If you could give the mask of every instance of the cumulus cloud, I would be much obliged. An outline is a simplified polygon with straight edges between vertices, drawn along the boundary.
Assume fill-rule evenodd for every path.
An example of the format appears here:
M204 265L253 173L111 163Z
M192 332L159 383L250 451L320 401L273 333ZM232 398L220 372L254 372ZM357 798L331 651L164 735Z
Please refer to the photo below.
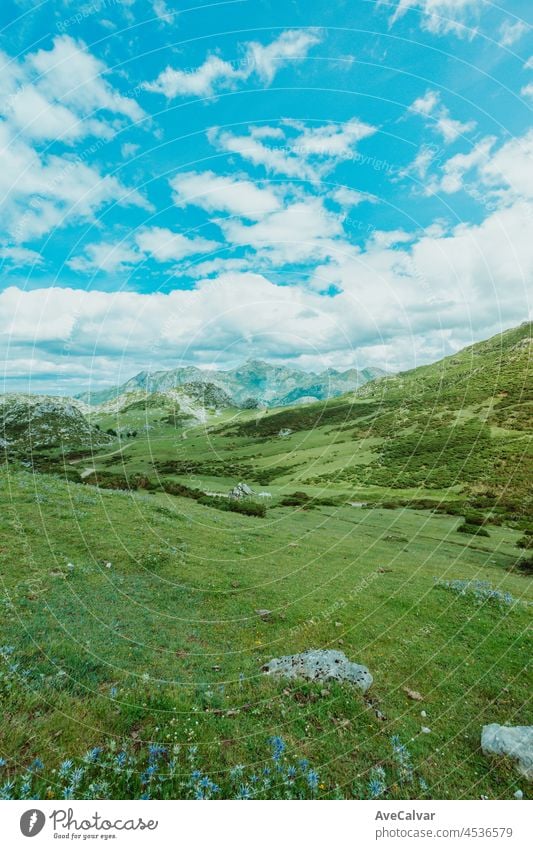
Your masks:
M300 29L284 31L276 40L265 46L257 42L246 42L243 46L242 55L237 62L224 60L215 54L208 55L204 62L194 70L185 70L169 66L152 82L145 83L144 88L148 91L161 94L170 99L180 96L210 97L221 91L233 88L239 83L255 76L265 86L271 83L278 70L291 61L305 58L310 48L321 41L317 30Z
M189 257L210 252L220 247L218 242L200 237L188 237L180 233L173 232L167 228L155 227L147 227L140 230L134 238L115 243L101 242L86 246L84 254L70 259L66 264L72 269L79 272L95 272L112 273L129 269L150 258L162 263L177 261Z
M170 182L173 193L174 201L177 206L195 205L209 212L223 212L252 219L257 219L280 208L280 200L271 188L261 188L249 179L217 175L212 171L188 171L177 174Z
M440 103L440 94L433 90L428 90L425 94L414 101L409 108L409 111L425 116L428 120L428 125L441 135L445 143L452 143L462 136L476 128L476 122L472 120L466 122L462 122L452 118L449 109Z
M208 138L214 146L229 153L237 153L244 159L256 166L263 166L267 171L297 178L314 179L332 170L339 162L355 157L357 143L375 133L378 129L356 118L352 118L345 122L309 125L301 121L283 121L283 127L250 127L247 134L238 134L213 128L208 132Z
M90 54L84 44L67 36L59 36L54 39L52 48L30 52L20 60L1 55L0 60L5 65L0 80L0 177L0 224L11 247L45 234L54 228L85 218L91 218L105 203L116 202L149 208L147 201L134 189L128 189L115 177L107 176L85 161L89 157L70 153L69 146L86 136L97 136L94 149L118 129L99 116L101 111L130 120L137 120L144 114L135 101L119 94L102 76L107 69L103 63ZM41 143L66 145L67 151L52 154L42 150Z
M463 188L468 188L469 192L481 199L489 198L499 205L507 205L522 199L533 200L533 129L523 136L511 139L495 150L496 138L491 136L481 139L468 154L459 154L449 159L443 164L441 175L433 179L429 186L430 191L439 190L449 194L456 192Z
M296 285L277 285L262 274L223 270L212 279L201 278L194 289L176 290L167 295L89 291L54 288L26 291L11 287L0 294L0 346L11 349L6 374L19 377L31 355L50 363L70 363L70 377L84 383L112 383L120 369L123 380L142 367L168 367L184 362L229 364L251 355L280 360L287 358L310 367L371 362L399 369L443 355L463 345L527 318L527 290L533 271L533 245L529 230L533 204L521 201L492 213L479 225L460 225L448 231L435 229L416 238L401 231L379 232L363 250L329 255L307 282ZM325 297L321 293L333 286L337 294ZM84 372L92 360L92 374Z

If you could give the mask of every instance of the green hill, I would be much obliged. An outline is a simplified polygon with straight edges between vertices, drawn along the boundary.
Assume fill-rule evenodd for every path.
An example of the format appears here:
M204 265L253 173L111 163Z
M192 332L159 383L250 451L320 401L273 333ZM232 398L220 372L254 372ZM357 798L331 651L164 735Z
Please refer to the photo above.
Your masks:
M132 394L113 407L90 412L90 430L122 422L127 434L80 452L53 440L38 451L13 454L0 470L0 569L3 591L0 685L4 721L0 733L0 794L28 798L194 798L202 787L217 797L326 798L512 798L518 789L527 797L532 789L504 759L490 760L479 749L482 724L529 724L528 633L533 593L523 546L532 533L528 518L530 330L527 324L436 363L378 381L340 398L277 410L202 407L206 418L181 420L181 401L170 407L168 395ZM278 680L263 675L262 668L272 657L329 647L368 667L375 681L364 696L344 684ZM239 481L248 484L242 501L227 496Z

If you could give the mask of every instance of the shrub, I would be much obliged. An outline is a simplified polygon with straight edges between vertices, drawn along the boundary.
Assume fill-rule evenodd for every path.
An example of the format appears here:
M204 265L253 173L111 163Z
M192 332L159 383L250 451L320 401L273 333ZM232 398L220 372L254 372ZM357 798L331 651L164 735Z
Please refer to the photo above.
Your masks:
M468 534L480 536L485 537L489 537L489 532L483 527L465 522L457 528L457 532Z

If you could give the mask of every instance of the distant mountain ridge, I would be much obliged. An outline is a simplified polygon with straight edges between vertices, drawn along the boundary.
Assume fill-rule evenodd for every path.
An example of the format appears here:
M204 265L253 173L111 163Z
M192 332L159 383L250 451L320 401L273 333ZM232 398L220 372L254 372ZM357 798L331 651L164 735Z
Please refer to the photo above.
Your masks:
M299 399L312 400L325 400L359 388L367 382L388 375L382 368L349 369L341 372L330 368L320 374L282 366L276 366L264 361L252 359L230 370L204 370L191 366L152 372L142 371L121 385L110 389L83 393L75 397L92 406L108 402L122 395L141 390L148 394L156 392L160 393L183 386L208 385L222 390L236 406L242 406L253 401L268 407L278 407L298 403Z

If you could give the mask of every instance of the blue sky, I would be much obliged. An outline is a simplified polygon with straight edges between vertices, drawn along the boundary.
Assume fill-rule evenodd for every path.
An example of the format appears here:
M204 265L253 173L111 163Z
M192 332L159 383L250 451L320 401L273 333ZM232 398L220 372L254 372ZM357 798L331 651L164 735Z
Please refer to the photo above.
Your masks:
M169 0L3 1L0 16L0 195L0 344L5 388L66 393L123 380L137 371L186 364L225 367L255 356L308 369L376 365L395 370L431 361L526 319L533 266L532 212L533 188L531 109L533 102L533 48L526 0L496 5L478 0L412 0L328 2L246 1L196 4Z

